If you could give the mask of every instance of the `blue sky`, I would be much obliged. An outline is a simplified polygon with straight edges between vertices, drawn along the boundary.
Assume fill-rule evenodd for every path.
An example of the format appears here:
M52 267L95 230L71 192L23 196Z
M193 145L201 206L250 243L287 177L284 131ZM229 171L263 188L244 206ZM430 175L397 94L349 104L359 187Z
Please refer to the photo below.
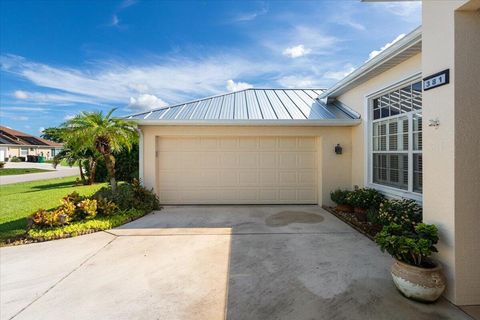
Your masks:
M1 0L0 5L0 57L1 67L0 90L0 124L37 135L42 128L58 125L73 115L84 110L106 110L119 106L118 116L248 87L300 87L319 88L328 87L362 64L383 47L421 24L420 2L388 3L364 3L357 1L137 1L39 1Z

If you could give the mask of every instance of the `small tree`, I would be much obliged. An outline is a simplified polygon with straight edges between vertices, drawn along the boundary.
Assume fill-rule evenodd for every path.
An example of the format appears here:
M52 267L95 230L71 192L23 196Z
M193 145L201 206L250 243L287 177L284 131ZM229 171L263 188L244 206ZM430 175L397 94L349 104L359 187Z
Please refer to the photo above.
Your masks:
M133 121L111 117L116 108L114 108L105 115L101 112L83 112L74 117L63 124L66 134L69 138L77 141L81 141L82 145L86 147L92 147L101 154L104 159L107 169L111 187L113 192L116 192L115 165L115 159L113 153L121 150L125 148L130 150L137 137L136 126Z

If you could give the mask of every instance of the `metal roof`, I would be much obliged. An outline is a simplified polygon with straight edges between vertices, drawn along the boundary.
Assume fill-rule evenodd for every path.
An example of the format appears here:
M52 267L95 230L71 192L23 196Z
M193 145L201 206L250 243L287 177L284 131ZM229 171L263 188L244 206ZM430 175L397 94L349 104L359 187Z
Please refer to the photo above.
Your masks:
M350 125L358 123L359 115L345 106L335 102L327 105L316 98L323 93L325 89L247 89L240 91L234 92L174 105L132 115L126 118L135 120L142 124L173 124L177 123L186 124L203 123L216 124L243 124L266 123L279 124L308 123Z

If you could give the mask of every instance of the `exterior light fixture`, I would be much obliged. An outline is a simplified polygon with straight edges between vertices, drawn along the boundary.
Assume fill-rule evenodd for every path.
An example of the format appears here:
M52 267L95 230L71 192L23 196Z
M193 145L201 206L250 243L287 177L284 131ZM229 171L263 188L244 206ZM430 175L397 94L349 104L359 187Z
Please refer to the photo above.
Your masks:
M342 146L341 148L340 144L337 144L334 149L336 154L342 154Z

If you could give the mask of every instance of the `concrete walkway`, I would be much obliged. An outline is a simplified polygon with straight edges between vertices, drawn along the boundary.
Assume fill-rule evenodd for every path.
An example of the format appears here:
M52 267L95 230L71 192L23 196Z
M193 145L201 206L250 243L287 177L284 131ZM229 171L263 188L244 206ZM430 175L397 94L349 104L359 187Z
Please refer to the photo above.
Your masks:
M466 314L443 299L434 304L422 304L408 300L396 292L389 273L391 258L380 252L374 243L317 206L199 206L195 207L169 207L114 230L68 239L0 249L1 260L0 319L226 319L368 319L470 319Z
M46 172L25 174L18 175L0 176L0 185L10 184L15 183L49 179L79 175L79 171L78 167L58 166L55 168L53 168L52 164L46 163L15 162L14 162L5 162L5 168L35 168L47 170L50 170L50 172Z

